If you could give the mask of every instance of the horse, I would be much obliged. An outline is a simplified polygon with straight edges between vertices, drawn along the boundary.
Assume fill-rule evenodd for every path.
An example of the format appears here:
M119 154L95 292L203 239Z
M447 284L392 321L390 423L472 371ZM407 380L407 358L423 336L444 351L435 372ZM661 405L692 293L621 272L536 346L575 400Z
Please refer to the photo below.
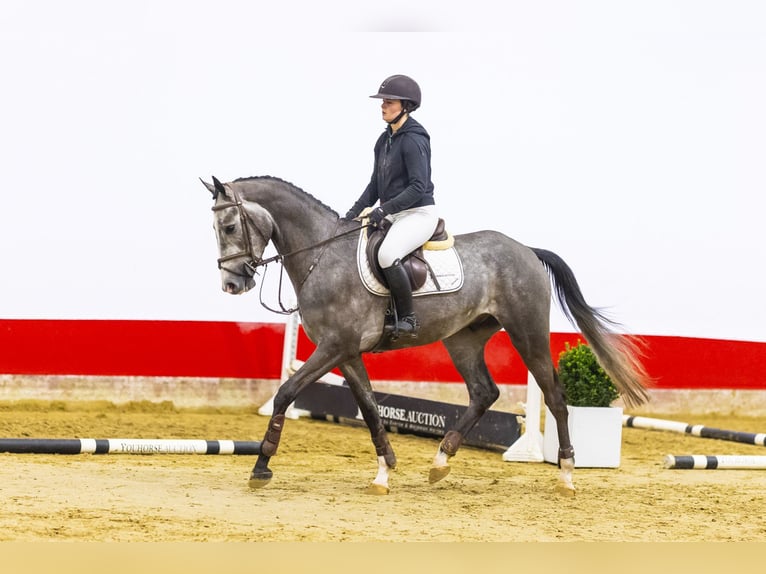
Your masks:
M465 279L459 291L415 298L414 306L422 325L416 338L386 338L384 331L388 299L363 288L355 258L361 222L341 218L337 212L295 185L274 176L255 176L222 183L214 176L212 184L200 179L213 196L214 227L219 250L218 264L224 293L242 294L255 287L257 269L277 261L292 282L305 334L317 346L308 359L280 386L273 400L273 411L248 483L253 490L266 486L274 475L268 463L277 452L288 407L303 389L337 367L344 376L368 428L377 455L377 473L365 491L374 494L389 494L389 477L397 461L379 412L362 355L370 351L382 352L441 341L468 389L468 408L440 442L429 472L429 482L434 483L449 475L451 462L467 434L500 395L484 360L484 347L493 335L503 329L543 393L544 401L555 418L559 443L557 492L573 496L574 450L569 437L567 405L550 350L550 309L553 292L566 318L576 327L616 386L626 406L638 406L648 400L648 376L642 364L640 339L618 333L620 325L586 302L571 267L551 250L529 247L497 231L486 230L456 235L453 242L462 262ZM278 255L264 260L262 256L269 242L273 244Z

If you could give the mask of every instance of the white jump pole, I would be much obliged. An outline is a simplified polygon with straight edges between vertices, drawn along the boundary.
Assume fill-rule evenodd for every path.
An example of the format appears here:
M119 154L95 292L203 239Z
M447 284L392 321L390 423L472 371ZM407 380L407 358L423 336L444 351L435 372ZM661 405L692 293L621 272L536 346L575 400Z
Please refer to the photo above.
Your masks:
M543 436L540 430L540 417L542 402L542 393L532 374L528 371L526 402L523 406L525 414L525 431L502 455L503 461L518 462L543 462Z

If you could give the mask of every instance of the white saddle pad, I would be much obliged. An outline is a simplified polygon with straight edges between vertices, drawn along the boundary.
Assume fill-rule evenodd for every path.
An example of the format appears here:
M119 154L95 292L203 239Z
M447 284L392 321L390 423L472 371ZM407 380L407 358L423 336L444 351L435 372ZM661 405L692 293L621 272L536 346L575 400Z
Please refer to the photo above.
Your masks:
M442 250L423 250L424 257L431 269L427 274L426 282L421 288L413 292L413 296L455 292L462 287L464 280L464 274L460 257L454 247ZM367 240L367 232L363 229L360 233L357 250L357 265L360 277L367 290L374 294L387 297L390 291L382 284L378 280L373 273L366 254ZM438 285L434 281L431 271L436 278Z

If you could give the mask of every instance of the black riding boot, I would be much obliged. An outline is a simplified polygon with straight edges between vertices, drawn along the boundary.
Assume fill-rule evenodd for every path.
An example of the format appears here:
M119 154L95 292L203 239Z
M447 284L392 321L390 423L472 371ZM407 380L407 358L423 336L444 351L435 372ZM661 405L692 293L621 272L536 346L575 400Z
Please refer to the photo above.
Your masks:
M412 290L408 276L399 259L397 259L390 267L382 269L393 297L396 313L397 321L394 330L394 335L400 334L411 337L417 337L419 326L418 320L413 311L412 296Z

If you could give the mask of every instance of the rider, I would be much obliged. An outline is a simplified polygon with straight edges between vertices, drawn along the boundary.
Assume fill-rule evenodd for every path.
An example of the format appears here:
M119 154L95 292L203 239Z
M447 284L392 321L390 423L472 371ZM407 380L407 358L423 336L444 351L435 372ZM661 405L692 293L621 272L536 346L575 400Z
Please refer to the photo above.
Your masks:
M345 217L349 219L356 218L364 208L380 203L369 215L370 221L377 226L385 219L392 224L379 249L378 260L390 289L396 310L397 322L394 331L411 337L417 337L419 322L413 310L411 285L400 260L425 243L436 229L438 218L433 194L434 186L431 180L431 160L430 136L422 125L409 115L421 105L421 91L419 85L410 77L403 75L393 75L383 81L377 93L369 97L382 100L382 118L389 125L374 145L374 168L370 182Z

